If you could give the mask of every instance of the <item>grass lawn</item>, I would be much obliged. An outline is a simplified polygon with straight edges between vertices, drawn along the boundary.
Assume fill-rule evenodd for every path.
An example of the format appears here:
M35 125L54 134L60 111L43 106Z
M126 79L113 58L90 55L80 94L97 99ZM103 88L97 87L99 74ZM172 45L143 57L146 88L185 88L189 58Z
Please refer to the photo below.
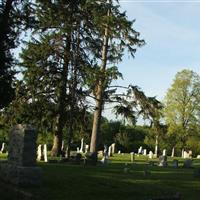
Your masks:
M130 163L130 154L119 155L115 154L111 159L111 163L105 166L97 165L99 166L85 166L81 165L59 164L39 163L39 165L43 170L43 181L41 186L36 188L28 188L24 189L35 195L38 200L147 200L154 197L172 194L179 192L181 195L183 200L196 200L200 199L200 178L195 177L193 174L195 168L200 167L200 160L193 160L193 164L194 168L188 169L184 169L181 165L178 169L172 167L172 161L168 158L169 167L164 168L156 166L149 166L146 157L141 156L136 158L135 163ZM182 165L183 160L179 159L179 164ZM128 168L128 172L124 173L124 168ZM143 171L148 171L149 173L145 176ZM1 189L5 187L0 185ZM154 162L158 162L155 158Z

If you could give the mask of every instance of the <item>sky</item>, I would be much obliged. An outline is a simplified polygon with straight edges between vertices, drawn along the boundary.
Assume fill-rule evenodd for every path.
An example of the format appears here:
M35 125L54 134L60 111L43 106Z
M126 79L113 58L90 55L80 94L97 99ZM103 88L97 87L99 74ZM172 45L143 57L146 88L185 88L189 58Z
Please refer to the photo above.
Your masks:
M124 80L117 80L115 84L126 86L130 84L139 86L144 91L147 96L156 96L161 101L163 100L169 87L172 83L176 73L184 69L190 69L200 74L200 0L190 1L175 1L166 0L161 1L157 0L119 0L122 10L127 12L128 19L131 20L135 19L134 28L136 31L140 32L140 38L145 40L146 45L140 48L138 48L134 59L127 55L123 56L123 61L119 65L119 71L123 74ZM105 116L113 119L114 115L108 111L103 112Z

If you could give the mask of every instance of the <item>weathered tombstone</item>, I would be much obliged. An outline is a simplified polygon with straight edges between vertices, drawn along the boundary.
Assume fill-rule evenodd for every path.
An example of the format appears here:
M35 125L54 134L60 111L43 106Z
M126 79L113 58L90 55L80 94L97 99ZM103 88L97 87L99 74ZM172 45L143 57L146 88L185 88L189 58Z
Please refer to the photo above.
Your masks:
M85 147L85 153L88 153L89 151L89 145L86 144Z
M77 153L80 153L79 147L77 147Z
M111 157L112 155L112 146L109 146L108 151L108 156Z
M142 146L140 146L138 150L138 154L142 154Z
M48 145L44 144L43 151L44 158L44 162L48 162L47 151L47 146Z
M118 154L121 154L121 150L120 151L119 149Z
M200 155L197 155L197 159L200 159Z
M166 156L166 148L165 150L164 148L163 153L163 154L161 155Z
M0 152L1 153L5 153L5 143L3 141L2 146Z
M167 156L160 156L159 159L159 165L157 166L166 167L168 165L167 160Z
M112 150L112 154L116 153L115 152L115 150L116 144L114 143L111 144Z
M135 158L135 156L134 152L132 152L130 153L131 157L131 162L134 162Z
M146 156L147 154L147 150L145 148L143 151L143 155Z
M101 160L102 164L107 164L109 159L109 155L107 145L104 145L103 158Z
M178 168L178 160L174 159L172 163L172 166L176 168Z
M189 156L189 153L186 151L184 151L183 156L184 160L185 159L191 158Z
M153 157L153 152L151 150L149 153L149 159L152 159Z
M35 129L30 125L24 125L18 124L12 129L9 138L8 156L8 160L7 163L1 163L0 170L0 176L3 180L14 184L26 186L29 185L36 185L40 184L41 180L41 170L40 168L36 166L36 149L37 149L36 145L37 133Z
M184 160L184 162L183 167L186 168L191 168L192 166L192 159L188 159Z
M37 161L41 161L42 159L42 145L40 145L42 144L38 145L37 152Z

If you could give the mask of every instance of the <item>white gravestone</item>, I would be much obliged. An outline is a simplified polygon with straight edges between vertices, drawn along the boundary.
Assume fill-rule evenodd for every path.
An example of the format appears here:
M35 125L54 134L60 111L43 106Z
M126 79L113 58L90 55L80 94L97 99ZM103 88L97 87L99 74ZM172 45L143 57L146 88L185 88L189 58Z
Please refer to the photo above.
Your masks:
M106 145L104 145L103 159L102 157L101 161L103 164L107 164L108 162L109 157L108 154L108 150Z
M142 154L142 146L140 146L140 148L138 150L138 154Z
M152 159L153 157L153 152L151 150L149 153L149 159Z
M43 151L44 158L44 162L48 162L47 151L47 146L48 145L44 144Z
M5 149L5 143L3 141L2 146L0 152L3 153Z
M134 152L132 152L130 153L131 157L131 161L132 163L135 159L135 155Z
M41 161L42 159L42 145L40 145L42 144L38 145L37 150L37 161Z
M86 154L89 150L89 145L86 144L85 147L85 152Z
M160 160L159 166L166 167L167 167L168 163L167 165L167 156L160 156L159 158L159 162Z
M184 151L183 158L186 159L190 158L189 155L190 154L186 152L188 151Z
M147 155L147 151L148 150L144 149L143 154L145 157Z
M111 143L112 150L112 154L116 153L115 152L115 148L116 144L114 142L112 145Z
M111 157L112 155L112 146L109 146L108 151L108 156Z
M166 149L164 149L163 152L163 156L166 156Z

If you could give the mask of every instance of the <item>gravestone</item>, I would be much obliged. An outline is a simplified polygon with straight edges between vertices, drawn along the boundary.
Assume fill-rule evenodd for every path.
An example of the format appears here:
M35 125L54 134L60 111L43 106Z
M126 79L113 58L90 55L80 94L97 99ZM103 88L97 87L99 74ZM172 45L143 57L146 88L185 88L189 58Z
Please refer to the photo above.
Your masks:
M103 164L107 164L109 159L109 157L107 145L104 145L103 158L101 160L102 165Z
M89 151L89 145L86 144L85 147L85 153L88 153Z
M146 156L147 154L147 150L145 148L143 151L143 155Z
M140 146L138 150L138 154L142 154L142 146Z
M44 158L44 162L48 162L47 151L47 146L48 145L44 144L43 152Z
M190 158L190 156L188 152L186 151L184 151L183 156L184 159L186 159Z
M153 152L151 150L149 153L149 159L152 159L153 157Z
M42 145L40 145L42 144L38 145L37 152L37 161L41 161L42 159Z
M46 144L42 145L40 145L42 144L38 145L37 152L37 161L41 161L44 160L44 162L48 162L47 153L47 145Z
M131 162L134 162L135 158L135 156L134 152L132 152L130 153L131 157Z
M0 152L1 153L5 153L5 143L3 141L2 146Z
M1 163L0 166L0 178L7 182L9 182L13 184L25 186L32 185L39 185L41 181L41 168L37 167L36 164L36 145L37 133L35 129L30 125L24 125L18 124L11 130L9 138L8 157L8 161L5 163Z
M119 149L118 154L121 154L121 150L120 151Z
M112 155L112 146L109 146L108 151L108 156L111 157Z
M172 166L176 168L178 168L178 160L174 159L172 163Z
M200 155L197 155L197 159L200 159Z
M115 149L116 145L114 142L112 145L111 143L112 150L112 154L116 153L115 152Z
M159 165L157 166L166 167L167 167L168 163L167 162L167 156L160 156L159 159Z
M161 155L166 156L166 148L165 150L164 148L163 153L163 154Z
M80 150L78 146L77 149L77 153L80 153Z

